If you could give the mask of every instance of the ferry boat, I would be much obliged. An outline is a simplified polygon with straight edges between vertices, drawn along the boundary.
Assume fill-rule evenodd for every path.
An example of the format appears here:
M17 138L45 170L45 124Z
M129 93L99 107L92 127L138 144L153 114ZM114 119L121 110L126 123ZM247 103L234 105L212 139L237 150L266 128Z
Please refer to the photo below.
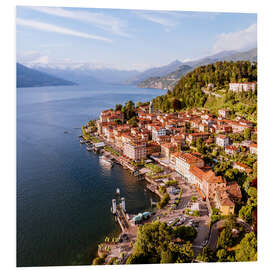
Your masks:
M110 160L104 155L100 156L99 159L100 163L106 166L106 167L110 167L110 169L113 165L113 162Z

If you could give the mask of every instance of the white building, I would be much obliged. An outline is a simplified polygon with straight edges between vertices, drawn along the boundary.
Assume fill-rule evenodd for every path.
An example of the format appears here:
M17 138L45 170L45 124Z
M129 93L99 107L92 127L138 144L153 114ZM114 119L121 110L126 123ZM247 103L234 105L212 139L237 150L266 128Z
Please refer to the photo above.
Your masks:
M162 136L166 136L166 129L159 126L156 126L152 127L152 139L153 141L157 141L158 137Z
M225 146L229 145L230 141L228 136L227 138L225 135L217 135L216 138L216 144L221 147L227 147Z
M255 89L256 83L254 82L248 82L244 83L230 83L229 86L229 90L234 91L232 92L248 91L250 90L255 91Z
M124 143L123 154L129 158L135 161L139 161L143 159L146 159L146 144L144 143L135 144L135 143L130 142L128 143Z

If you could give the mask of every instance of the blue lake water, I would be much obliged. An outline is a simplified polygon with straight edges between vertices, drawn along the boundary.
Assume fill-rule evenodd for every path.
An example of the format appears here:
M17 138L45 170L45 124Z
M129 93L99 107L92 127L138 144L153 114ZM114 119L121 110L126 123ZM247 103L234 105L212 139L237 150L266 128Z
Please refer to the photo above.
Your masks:
M117 235L121 231L110 212L111 200L114 196L115 191L118 186L126 200L127 212L136 213L149 207L151 199L154 195L145 189L145 183L139 181L125 170L118 166L114 166L110 171L99 164L98 156L91 152L87 152L84 146L79 144L80 127L89 120L96 119L103 109L113 108L116 103L124 103L129 100L138 101L147 101L166 92L162 90L150 89L141 89L134 86L112 85L81 85L77 86L70 86L23 88L17 88L17 266L49 266L83 264L90 264L96 252L97 243L103 240L106 235Z

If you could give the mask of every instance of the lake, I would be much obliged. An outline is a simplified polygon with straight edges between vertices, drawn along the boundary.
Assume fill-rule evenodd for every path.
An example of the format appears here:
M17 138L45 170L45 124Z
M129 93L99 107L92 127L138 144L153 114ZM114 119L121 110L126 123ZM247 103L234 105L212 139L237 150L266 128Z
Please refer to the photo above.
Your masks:
M40 266L81 265L90 264L96 253L98 243L104 240L105 236L119 234L120 228L110 213L111 201L115 196L115 191L118 186L121 192L121 196L125 196L127 212L136 213L150 207L150 198L157 198L145 188L145 183L140 181L116 164L110 171L99 164L98 156L91 152L87 152L84 145L79 144L80 127L90 120L95 119L103 109L114 108L115 104L124 104L127 100L138 101L147 101L159 95L164 94L165 90L149 89L143 89L128 85L78 85L72 86L17 88L17 266Z

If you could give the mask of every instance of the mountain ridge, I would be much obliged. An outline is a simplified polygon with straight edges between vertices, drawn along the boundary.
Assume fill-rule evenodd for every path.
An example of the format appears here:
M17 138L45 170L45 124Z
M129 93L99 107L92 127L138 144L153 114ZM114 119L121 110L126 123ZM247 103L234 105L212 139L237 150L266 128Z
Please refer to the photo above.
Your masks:
M29 68L19 63L16 63L16 72L17 78L16 85L17 83L17 88L30 87L54 86L67 85L75 85L75 83L67 80L64 80L60 78L53 76L50 75L46 73L38 71L34 69Z
M184 62L180 67L186 65L192 67L185 73L178 73L178 70L172 72L164 76L160 77L158 76L149 78L139 83L137 87L148 88L165 89L172 90L173 88L181 78L183 76L188 72L194 70L196 67L211 64L220 61L239 61L244 60L254 62L252 61L257 61L257 48L254 48L247 51L242 52L230 51L223 51L211 56L209 56L196 60ZM171 79L174 78L174 80Z

